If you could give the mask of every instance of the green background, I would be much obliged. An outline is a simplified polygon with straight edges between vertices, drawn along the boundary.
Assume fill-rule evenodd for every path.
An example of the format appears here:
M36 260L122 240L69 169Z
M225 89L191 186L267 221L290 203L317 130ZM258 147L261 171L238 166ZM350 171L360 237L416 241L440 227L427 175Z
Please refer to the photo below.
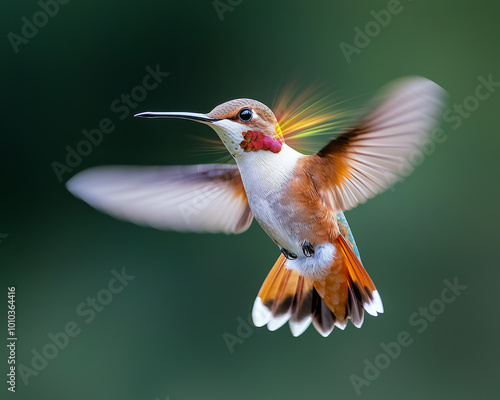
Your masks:
M8 32L20 34L23 15L30 19L40 8L35 1L4 1L0 5L2 33L0 70L2 102L0 232L9 235L0 239L2 320L0 332L5 344L7 286L17 286L17 363L31 367L32 349L39 351L49 342L48 334L62 331L69 321L75 321L82 330L37 376L30 376L27 387L18 374L16 395L7 392L7 383L1 383L2 398L36 399L251 399L358 398L350 379L351 373L362 377L366 358L372 362L382 350L379 344L393 342L401 331L409 331L413 341L358 397L374 399L420 399L495 398L498 393L498 245L498 112L500 97L498 89L456 128L442 121L447 138L406 181L347 214L366 266L384 301L385 313L377 318L367 316L362 329L335 330L326 340L311 329L294 339L286 326L275 332L255 328L230 353L222 334L237 335L239 317L247 319L259 287L279 253L255 221L247 233L238 236L183 234L146 229L107 217L73 197L58 180L50 164L64 161L66 145L74 148L83 138L82 129L95 129L102 118L111 118L116 127L64 180L89 167L106 164L193 164L217 161L221 156L204 151L190 135L216 139L215 133L203 125L180 121L121 120L110 108L111 102L141 83L149 64L171 74L132 111L175 110L207 112L220 102L239 97L252 97L270 105L284 83L295 76L304 87L320 78L354 106L360 106L385 83L405 75L421 75L436 81L450 93L449 107L474 94L480 75L500 82L500 54L498 50L500 4L490 1L402 1L402 11L348 63L339 46L342 41L353 45L354 29L374 20L369 11L387 9L387 1L243 1L219 18L211 1L69 1L16 55L7 37ZM113 271L124 269L136 278L88 324L75 312L78 305L107 286ZM409 324L409 316L440 296L445 278L468 287L422 334ZM2 377L7 371L7 351L0 351Z

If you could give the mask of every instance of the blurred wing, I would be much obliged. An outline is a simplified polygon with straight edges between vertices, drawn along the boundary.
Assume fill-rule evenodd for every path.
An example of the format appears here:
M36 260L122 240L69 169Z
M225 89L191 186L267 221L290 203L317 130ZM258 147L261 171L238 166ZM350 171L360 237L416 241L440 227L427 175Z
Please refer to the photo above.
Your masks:
M385 190L412 169L412 159L418 159L421 147L425 142L434 122L434 116L440 108L444 90L436 84L424 78L405 78L391 85L379 94L372 109L357 125L333 140L316 154L306 157L307 167L315 171L315 183L320 190L325 203L335 210L348 210Z
M220 164L167 167L117 166L98 167L79 173L67 183L68 190L75 195L94 207L117 218L160 229L182 231L240 233L248 229L253 218L237 166Z

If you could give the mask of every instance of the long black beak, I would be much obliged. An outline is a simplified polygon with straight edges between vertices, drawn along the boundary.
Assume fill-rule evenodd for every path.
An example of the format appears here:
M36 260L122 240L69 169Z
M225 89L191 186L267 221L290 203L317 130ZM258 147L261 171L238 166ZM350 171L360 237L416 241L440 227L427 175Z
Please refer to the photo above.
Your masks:
M206 114L186 112L143 112L134 115L134 117L149 118L177 118L191 120L200 122L205 123L210 123L215 122L221 119L208 117Z

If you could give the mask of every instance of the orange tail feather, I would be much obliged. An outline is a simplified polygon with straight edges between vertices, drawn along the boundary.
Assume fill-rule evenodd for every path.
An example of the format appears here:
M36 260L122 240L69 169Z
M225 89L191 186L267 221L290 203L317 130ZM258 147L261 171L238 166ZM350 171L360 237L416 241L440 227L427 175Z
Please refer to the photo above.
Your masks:
M336 255L333 263L327 274L321 279L313 282L314 286L325 303L334 314L336 319L336 325L343 329L346 325L349 318L356 327L361 327L364 317L364 309L370 314L375 316L383 312L383 308L382 303L375 286L359 260L345 240L343 236L339 235L334 244L336 251Z
M303 333L312 322L317 331L324 336L328 336L336 325L344 330L349 318L357 328L362 325L364 315L363 308L372 315L383 312L382 303L375 287L359 260L343 237L339 235L334 244L336 250L336 254L332 265L323 278L312 281L308 278L300 275L297 271L286 268L286 259L282 254L277 260L264 282L257 296L252 313L255 326L267 325L270 330L276 330L288 321L293 335L298 336Z

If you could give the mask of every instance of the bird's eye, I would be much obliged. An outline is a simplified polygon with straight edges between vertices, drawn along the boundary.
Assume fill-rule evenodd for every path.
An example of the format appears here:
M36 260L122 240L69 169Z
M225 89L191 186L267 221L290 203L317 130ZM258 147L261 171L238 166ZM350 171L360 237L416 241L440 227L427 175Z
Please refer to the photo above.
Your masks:
M247 122L251 120L253 116L253 113L251 109L249 108L243 108L239 113L238 115L240 120L244 122Z

